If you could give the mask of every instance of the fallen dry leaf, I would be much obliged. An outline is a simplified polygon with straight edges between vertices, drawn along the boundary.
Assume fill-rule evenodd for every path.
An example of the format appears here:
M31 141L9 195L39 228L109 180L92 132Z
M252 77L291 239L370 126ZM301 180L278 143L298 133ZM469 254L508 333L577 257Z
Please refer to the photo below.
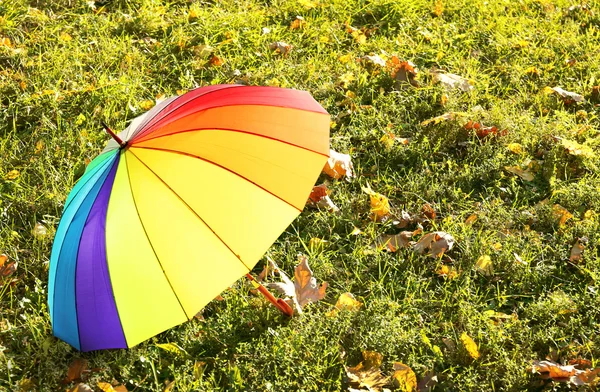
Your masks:
M421 213L426 216L429 220L434 220L436 217L436 213L433 207L429 204L424 204L421 209Z
M458 113L454 112L448 112L443 114L421 122L421 126L427 126L431 124L437 125L438 124L443 122L452 121L458 118Z
M445 87L451 89L459 89L465 92L469 92L474 88L471 81L460 76L455 74L449 73L445 73L437 71L432 72L433 81L439 83Z
M81 380L82 376L87 370L87 360L81 358L77 358L70 364L68 370L66 380L65 378L65 383L69 383L73 381Z
M75 387L68 391L71 392L94 392L92 388L88 385L83 383L80 383L75 386Z
M509 172L518 176L524 180L529 181L533 181L535 177L534 178L534 174L529 171L529 169L525 169L525 170L517 166L506 166L504 169Z
M376 192L371 189L368 183L367 186L362 188L363 191L369 195L370 199L371 215L375 221L380 222L390 216L391 209L388 198L383 195Z
M404 84L408 83L414 87L419 87L419 83L416 79L418 74L415 64L409 61L400 61L397 56L392 56L392 58L386 62L387 67L390 71L390 75L396 81L395 85L396 89L401 89Z
M471 358L475 360L477 360L480 356L480 354L477 345L473 339L465 332L463 332L460 337L461 342Z
M455 279L459 274L458 270L454 267L444 264L438 268L435 272L438 276L443 277L450 279Z
M225 62L223 59L215 55L212 55L209 61L209 63L211 66L215 66L217 67L222 66Z
M388 384L390 378L383 374L379 368L382 362L383 356L377 352L369 351L363 351L362 354L364 360L354 367L345 367L346 373L350 386L358 388L366 387L369 390L380 391L382 387Z
M278 42L274 42L269 45L269 49L276 52L281 54L286 55L291 51L292 47L291 45L281 41L276 41Z
M398 142L402 145L407 145L411 141L407 138L404 138L395 136L392 132L388 131L384 131L384 135L380 138L380 142L384 144L386 150L391 150L391 149L397 141Z
M165 387L163 391L164 392L168 392L172 391L175 385L175 380L171 381L165 381Z
M479 122L474 122L470 119L463 127L467 130L473 130L478 138L483 139L489 136L503 136L507 135L508 131L506 130L500 130L495 126L485 126Z
M0 277L4 278L9 276L11 275L16 271L17 267L17 262L9 262L9 259L7 255L1 253L0 258Z
M582 258L583 251L585 250L585 244L586 244L588 240L584 237L585 238L578 238L576 242L571 249L569 261L574 262L581 260Z
M326 184L322 184L314 186L309 196L309 202L313 205L317 207L326 209L330 211L335 212L339 211L339 209L333 202L329 196L330 191L328 189Z
M20 172L17 170L11 170L5 175L5 179L8 180L14 180L20 176Z
M339 153L333 150L330 150L330 156L328 160L323 169L323 172L329 176L335 179L339 179L345 176L348 180L355 177L353 166L350 155L346 154Z
M392 224L396 227L401 229L407 227L416 221L416 219L412 217L409 213L403 210L402 210L399 216L394 216L393 219ZM413 233L416 234L418 233Z
M474 268L479 272L488 277L493 275L493 264L490 256L486 255L481 255L478 259L475 264Z
M555 139L560 141L562 145L569 154L575 156L580 156L588 158L593 158L595 155L594 150L590 147L586 145L583 145L575 141L570 140L558 137L555 137Z
M385 67L386 65L386 61L378 55L366 55L361 58L361 59L364 63L369 65L381 67Z
M295 16L297 17L290 23L290 29L294 30L303 28L306 24L306 22L303 17L299 16Z
M398 362L394 362L393 366L394 372L392 375L392 382L395 388L405 392L411 392L417 390L417 379L415 374L413 370L408 366L402 363Z
M32 230L32 234L35 239L39 240L44 239L47 235L47 229L43 224L38 222L34 227Z
M552 213L555 220L559 225L560 227L564 227L565 226L567 221L573 218L573 215L566 209L558 204L554 204L552 208Z
M559 87L554 87L547 90L549 94L553 92L556 93L562 98L564 103L567 105L578 102L582 102L584 101L584 97L582 95L565 90Z
M478 220L478 218L477 214L472 214L465 220L464 224L468 226L472 225L474 223Z
M434 5L434 9L432 10L432 14L437 17L439 17L442 15L444 8L443 2L441 0L437 0Z
M342 293L339 297L334 307L336 308L325 314L330 317L337 315L336 314L340 311L344 310L345 311L356 312L364 305L360 301L356 300L352 293Z
M292 304L298 314L302 314L302 308L308 304L316 302L324 298L328 283L324 282L319 286L316 280L313 276L313 273L308 264L307 256L299 255L299 264L295 267L294 282L291 281L284 272L279 269L273 261L272 262L276 271L278 271L283 282L270 283L266 286L273 288L288 297L287 301Z
M437 384L438 380L438 378L436 374L431 370L425 372L424 376L418 384L416 389L420 392L428 392Z
M104 382L98 382L98 387L104 392L128 392L127 388L123 385L119 385L113 386L112 384Z
M414 243L411 239L414 234L414 231L404 231L400 233L395 235L382 235L376 238L375 242L375 246L382 249L385 248L391 252L395 252L400 249L407 248L411 247Z
M413 249L418 253L422 254L429 250L428 255L434 257L439 257L443 255L446 251L451 250L453 246L455 241L453 237L449 234L445 232L438 231L436 232L428 233L421 237L417 243L413 245Z
M560 382L566 382L577 386L586 385L594 382L600 373L600 368L583 370L577 369L575 365L561 365L553 361L547 360L540 361L534 360L531 370L534 373L539 373L542 379L549 379Z
M511 143L507 145L507 149L515 154L521 154L524 152L523 149L522 145L518 143Z

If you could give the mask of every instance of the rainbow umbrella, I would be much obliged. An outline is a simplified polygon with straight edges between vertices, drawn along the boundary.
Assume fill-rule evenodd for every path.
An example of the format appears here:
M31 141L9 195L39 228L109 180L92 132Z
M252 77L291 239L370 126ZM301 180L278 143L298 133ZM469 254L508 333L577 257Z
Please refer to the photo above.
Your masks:
M131 347L167 329L190 319L213 298L254 267L263 254L301 211L329 155L329 114L306 92L279 88L220 85L197 89L162 102L117 135L107 128L113 137L103 152L88 165L85 173L69 194L53 245L49 273L48 303L54 335L82 351ZM290 311L277 301L282 311Z

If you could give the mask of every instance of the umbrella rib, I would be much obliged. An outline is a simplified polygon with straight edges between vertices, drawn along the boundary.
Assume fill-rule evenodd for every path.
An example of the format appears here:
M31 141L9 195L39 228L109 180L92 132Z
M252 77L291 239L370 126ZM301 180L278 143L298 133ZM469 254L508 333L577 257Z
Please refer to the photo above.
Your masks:
M164 135L157 136L147 139L142 140L138 143L142 143L161 138L164 138L185 133L200 131L225 131L241 133L254 136L263 138L275 141L288 145L323 156L329 158L329 155L289 142L273 137L269 136L241 130L232 128L212 127L208 128L199 128L189 129ZM139 146L134 142L130 145L133 146L142 148L144 147Z
M272 192L246 177L228 168L208 159L195 155L181 151L174 150L162 148L154 147L135 146L135 148L145 149L177 154L186 156L200 160L218 167L231 173L252 184L257 187L287 204L302 213L302 209L298 207L287 201L281 197Z
M164 186L168 188L192 213L204 224L235 257L240 261L250 273L251 269L231 247L223 240L203 218L170 186L155 172L141 159L130 149L130 151L136 159L140 162L152 173L162 182Z
M140 215L135 196L131 182L131 177L129 167L127 164L127 172L128 180L133 202L135 207L136 213L149 244L165 277L183 312L185 317L189 320L191 319L187 314L178 296L165 271L153 245L149 237L145 226ZM123 154L126 161L127 161L127 154ZM139 158L132 153L139 161Z

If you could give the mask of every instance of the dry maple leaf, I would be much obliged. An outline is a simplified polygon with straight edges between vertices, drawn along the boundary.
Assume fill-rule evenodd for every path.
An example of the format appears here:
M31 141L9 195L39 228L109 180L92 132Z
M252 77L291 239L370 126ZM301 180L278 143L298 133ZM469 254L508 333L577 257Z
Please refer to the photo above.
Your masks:
M402 363L398 362L394 362L393 366L394 372L391 378L392 378L393 385L401 391L407 392L411 392L417 389L417 379L415 374L413 370L408 366Z
M567 221L573 218L573 215L566 209L558 204L554 204L552 208L552 214L555 220L559 225L560 227L564 227L565 226Z
M276 270L278 271L283 282L271 283L267 284L267 286L275 289L285 295L292 304L298 314L302 314L302 308L309 303L317 302L324 298L328 283L324 282L319 286L316 280L313 276L313 273L309 266L307 256L299 255L299 264L295 267L294 282L271 261L274 265Z
M429 250L428 255L434 257L439 257L443 255L446 251L451 250L453 246L455 241L453 237L449 233L439 231L426 234L420 238L418 242L413 245L413 250L418 253L422 254Z
M385 248L391 252L395 253L397 250L410 247L415 244L411 239L415 233L412 231L402 231L401 233L394 235L381 235L375 239L375 246L382 249Z
M368 183L367 186L362 188L363 191L369 195L370 199L371 215L375 221L380 222L386 219L390 216L391 210L388 198L383 195L373 191Z
M327 188L327 184L322 184L314 186L309 196L309 202L316 207L328 209L329 211L336 212L340 210L333 202L329 196L330 191Z
M383 356L377 352L369 351L363 351L362 354L364 360L354 367L345 367L347 377L349 384L353 387L361 388L365 387L369 390L380 391L382 387L388 384L389 378L383 374L379 368L382 362Z
M460 76L455 74L449 73L445 73L437 71L432 72L433 81L441 84L445 87L451 89L455 89L457 88L465 92L469 92L474 88L471 81Z
M426 371L423 377L417 386L417 390L420 392L429 392L436 385L438 381L438 377L437 376L432 370L427 370L429 371Z
M276 41L278 42L274 42L269 45L269 49L281 54L287 55L291 50L292 49L292 45L286 43L281 41Z
M339 153L333 150L330 150L330 156L323 169L323 172L329 176L335 179L339 179L345 176L348 180L355 177L353 165L349 154L345 154Z
M575 141L570 140L559 137L554 137L555 140L560 141L562 145L569 154L575 156L580 156L588 158L593 158L595 155L594 150L590 147L586 145L583 145Z
M465 332L463 332L460 337L461 342L471 358L475 360L477 360L480 356L480 354L477 345L473 339Z
M553 87L548 90L549 94L551 92L557 93L563 100L563 102L567 105L572 104L576 102L582 102L584 101L584 97L582 95L565 90L559 87Z
M295 16L297 17L290 23L290 29L294 30L296 29L300 29L306 26L306 22L303 17L299 16Z
M470 119L463 127L464 129L469 130L473 130L478 138L483 139L489 136L503 136L507 135L508 131L504 130L500 131L496 126L485 126L479 122L474 122Z
M361 59L365 64L375 66L381 67L385 67L386 65L386 61L378 55L374 54L376 55L366 55L361 58Z
M400 61L397 56L392 56L392 58L386 62L387 67L390 71L390 75L396 81L395 85L396 89L401 89L407 82L414 87L419 87L419 83L416 79L418 74L418 70L413 62L407 61Z
M540 361L535 360L531 369L532 373L539 373L542 379L550 379L554 381L570 383L577 386L586 385L594 382L600 373L600 368L583 370L577 369L575 365L561 365L553 361L546 360Z

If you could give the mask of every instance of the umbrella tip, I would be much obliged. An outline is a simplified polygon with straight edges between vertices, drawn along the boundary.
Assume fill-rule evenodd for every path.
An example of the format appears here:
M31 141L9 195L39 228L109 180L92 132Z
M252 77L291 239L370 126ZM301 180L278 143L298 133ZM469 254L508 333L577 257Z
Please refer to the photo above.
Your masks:
M106 132L119 144L121 148L124 148L127 144L127 142L124 142L120 137L116 135L112 129L108 127L108 126L104 121L100 121Z

